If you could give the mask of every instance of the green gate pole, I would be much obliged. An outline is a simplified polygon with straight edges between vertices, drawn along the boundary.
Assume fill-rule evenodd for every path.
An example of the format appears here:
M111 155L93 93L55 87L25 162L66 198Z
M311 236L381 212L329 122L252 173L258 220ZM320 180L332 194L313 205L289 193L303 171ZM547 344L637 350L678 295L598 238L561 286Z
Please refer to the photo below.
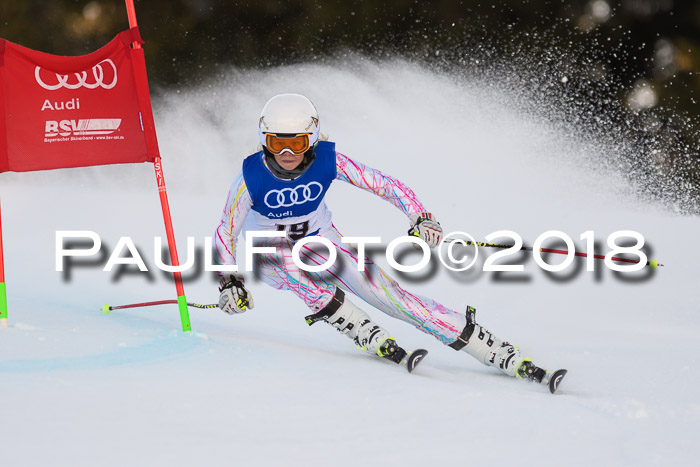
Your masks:
M2 233L1 214L0 217L0 328L8 328L8 320L6 291L6 287L4 273L4 258L3 254Z

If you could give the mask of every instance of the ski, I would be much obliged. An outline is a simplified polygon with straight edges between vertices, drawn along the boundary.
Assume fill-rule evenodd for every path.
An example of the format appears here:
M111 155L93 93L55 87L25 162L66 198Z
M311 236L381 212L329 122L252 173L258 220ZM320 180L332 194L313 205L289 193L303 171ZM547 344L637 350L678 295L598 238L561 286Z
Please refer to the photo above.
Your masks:
M540 383L544 385L548 386L550 393L554 394L557 390L561 382L567 373L568 371L565 369L560 369L553 372L547 372L546 374Z
M428 351L424 349L416 349L411 353L407 355L409 356L405 359L408 372L411 373L416 367L423 359L428 353Z

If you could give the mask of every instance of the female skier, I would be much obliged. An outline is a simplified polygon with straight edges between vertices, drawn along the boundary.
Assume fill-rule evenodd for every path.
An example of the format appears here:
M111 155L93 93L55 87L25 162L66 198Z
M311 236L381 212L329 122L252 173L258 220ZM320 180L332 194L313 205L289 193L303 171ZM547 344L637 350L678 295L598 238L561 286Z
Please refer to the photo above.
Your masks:
M324 197L332 182L339 180L375 194L400 209L410 221L409 235L419 237L432 248L439 244L443 229L409 187L393 177L359 163L336 151L334 143L319 140L319 115L311 101L299 94L281 94L270 99L263 108L259 121L259 134L262 150L245 158L241 172L231 186L225 208L215 236L218 264L236 265L236 239L242 231L285 231L284 238L267 238L258 242L258 246L274 247L276 252L259 254L255 267L262 280L277 289L292 291L313 312L305 318L309 324L324 321L352 339L359 348L400 364L407 354L385 330L373 322L368 314L348 299L345 292L349 292L392 317L408 322L456 350L463 350L484 364L495 367L510 376L548 383L547 372L522 356L518 348L499 339L475 321L475 309L468 306L466 314L454 311L431 299L408 292L368 258L359 257L356 249L341 241L342 236L333 224ZM292 260L292 249L297 241L308 236L320 236L331 241L337 252L336 262L323 274L300 269ZM244 277L237 273L224 273L221 278L219 307L228 314L241 313L254 306L252 295L246 287ZM326 247L314 248L308 243L301 248L300 255L306 264L326 264L328 254ZM364 263L364 272L357 268Z

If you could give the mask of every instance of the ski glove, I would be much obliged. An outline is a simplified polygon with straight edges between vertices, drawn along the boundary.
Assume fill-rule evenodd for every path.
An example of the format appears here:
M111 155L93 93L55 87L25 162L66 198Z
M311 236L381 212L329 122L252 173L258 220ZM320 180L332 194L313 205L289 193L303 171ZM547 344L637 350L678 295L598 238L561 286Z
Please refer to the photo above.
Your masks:
M438 221L436 221L431 213L423 212L418 215L411 216L412 227L408 231L408 236L415 236L420 238L426 242L430 248L436 247L440 243L443 234L443 230Z
M221 277L219 291L220 291L219 308L229 314L243 313L248 309L254 309L254 302L250 293L244 286L245 281L244 277L238 274L227 274Z

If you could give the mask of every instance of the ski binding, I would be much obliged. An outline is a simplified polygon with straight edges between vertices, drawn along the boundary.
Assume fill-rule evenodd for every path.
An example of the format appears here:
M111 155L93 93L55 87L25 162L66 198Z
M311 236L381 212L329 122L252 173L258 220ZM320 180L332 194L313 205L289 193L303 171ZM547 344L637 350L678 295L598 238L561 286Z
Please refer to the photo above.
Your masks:
M417 349L412 352L408 352L399 346L393 338L389 338L383 343L378 352L379 356L398 364L405 364L408 372L412 372L416 367L428 353L428 351L424 349Z

